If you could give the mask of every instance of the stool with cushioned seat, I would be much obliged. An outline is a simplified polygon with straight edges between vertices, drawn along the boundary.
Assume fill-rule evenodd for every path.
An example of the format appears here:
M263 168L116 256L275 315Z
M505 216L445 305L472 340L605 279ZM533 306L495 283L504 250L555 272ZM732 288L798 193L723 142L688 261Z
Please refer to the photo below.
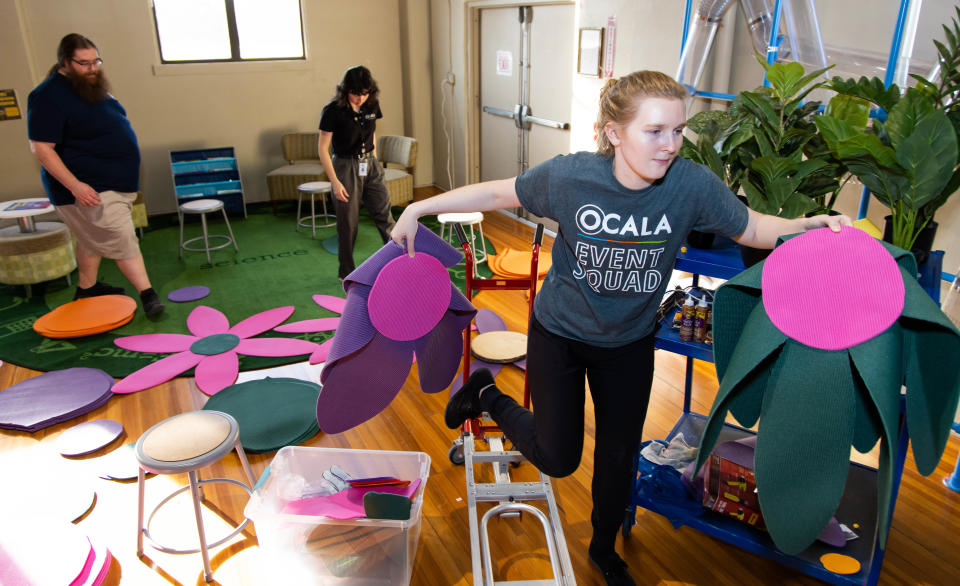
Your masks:
M70 285L70 274L77 267L74 241L71 233L65 225L59 222L37 222L33 232L22 232L16 225L0 229L0 283L25 286L27 297L31 297L31 285L66 276L68 285Z
M233 417L223 412L203 410L179 414L157 423L146 431L136 443L135 452L138 463L138 522L137 555L143 556L143 537L147 537L155 549L163 552L180 554L202 552L205 581L212 581L208 549L222 544L239 534L249 521L245 519L228 535L212 543L207 542L201 511L201 500L204 500L202 485L213 483L228 483L238 485L251 494L255 481L239 439L239 426ZM177 549L158 544L151 536L149 529L150 522L164 504L180 493L187 490L191 493L199 538L199 548ZM144 523L145 476L147 472L162 474L188 473L189 485L178 489L159 502ZM216 463L232 451L236 451L249 484L227 478L200 479L199 470Z

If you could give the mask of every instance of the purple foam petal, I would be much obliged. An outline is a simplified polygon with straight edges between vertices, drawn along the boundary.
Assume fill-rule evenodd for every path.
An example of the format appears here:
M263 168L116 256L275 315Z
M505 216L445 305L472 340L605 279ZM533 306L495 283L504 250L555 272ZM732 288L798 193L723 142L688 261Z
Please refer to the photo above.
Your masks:
M231 385L236 381L239 371L239 363L237 351L230 351L217 355L205 356L195 368L195 380L199 389L208 395L212 395Z
M192 310L187 319L187 326L190 332L199 337L203 337L216 334L226 333L229 329L230 325L228 320L224 314L218 310L208 306L199 305Z
M495 377L499 372L503 365L498 363L490 363L472 358L470 366L470 375L480 368L486 368L490 370L492 376ZM450 394L451 396L457 392L462 387L463 383L462 373L458 373L454 378L450 388Z
M406 249L390 241L358 267L344 279L344 287L347 292L352 284L357 283L372 286L381 269L390 261L406 253ZM415 239L415 251L425 253L439 260L443 266L448 267L454 266L463 259L462 253L421 224L418 224L418 229Z
M333 341L333 339L331 338L320 344L312 354L309 359L309 364L317 364L326 361Z
M412 341L427 335L442 318L450 304L451 294L451 284L449 274L444 266L435 258L425 253L411 257L403 255L394 259L382 268L371 290L368 302L368 309L370 320L379 332L392 339L400 341Z
M426 253L438 259L445 267L449 268L454 266L463 260L463 254L459 249L455 248L432 231L419 223L415 241L415 251Z
M451 283L451 295L449 308L454 311L461 312L469 312L472 320L477 311L477 310L473 305L459 290L456 286Z
M377 333L366 347L358 352L325 367L323 372L326 378L317 403L317 418L320 429L327 433L339 433L352 428L377 415L392 401L406 380L412 361L412 344L399 343Z
M317 344L305 340L285 338L253 338L241 340L236 348L236 353L253 356L282 357L313 353L317 349Z
M338 314L342 314L346 300L345 298L320 294L316 294L311 298L319 305L323 308Z
M47 372L8 387L0 393L0 427L19 429L33 431L87 412L90 405L104 402L112 396L111 389L113 378L103 371L98 369L76 367L68 369Z
M121 348L134 351L157 353L168 353L188 350L197 340L196 336L180 334L159 334L146 334L116 338L113 343Z
M64 456L77 456L87 454L103 447L112 442L123 433L123 425L118 421L102 419L84 422L64 431L56 440L56 447L59 453Z
M434 329L426 335L414 342L414 351L417 358L419 380L421 388L424 392L431 393L439 392L448 387L459 369L461 359L463 355L463 342L462 333L465 327L463 316L448 311Z
M187 302L202 299L210 294L210 289L205 286L188 286L171 291L166 298L173 302Z
M150 364L132 373L113 386L113 392L122 394L140 391L157 385L167 381L187 370L197 365L204 356L195 354L188 351L184 351L166 357Z
M480 333L484 333L492 331L502 331L508 329L504 321L501 317L491 310L486 308L478 309L475 319L477 331Z
M366 286L358 285L353 287L347 292L346 303L340 324L337 329L327 359L328 367L341 358L353 354L368 344L377 332L369 320L367 309L367 300L371 289Z
M526 370L526 357L525 357L513 362L514 365L523 370Z
M343 281L343 285L347 294L347 305L349 305L349 294L350 290L355 283L372 287L380 271L386 264L404 254L404 250L392 240L387 243L347 276Z
M294 313L295 306L283 306L261 312L247 318L239 322L229 329L229 333L236 335L242 339L251 337L257 335L274 328L282 323Z
M274 331L286 333L302 333L328 331L336 330L340 322L340 317L332 318L320 318L300 321L287 324L283 324L274 328Z

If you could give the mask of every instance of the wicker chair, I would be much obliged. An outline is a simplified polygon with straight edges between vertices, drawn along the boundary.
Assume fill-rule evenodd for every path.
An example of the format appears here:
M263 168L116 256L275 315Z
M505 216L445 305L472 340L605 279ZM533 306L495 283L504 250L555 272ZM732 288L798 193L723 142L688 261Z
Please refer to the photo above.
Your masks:
M281 141L283 157L287 160L287 164L272 171L267 174L267 183L270 200L273 206L274 215L276 214L278 201L297 201L298 197L297 187L301 184L316 181L328 181L327 177L320 162L318 151L319 132L304 132L283 135Z
M383 166L385 175L384 179L389 192L391 205L405 205L413 200L413 175L416 164L417 154L417 141L410 137L386 135L378 137L376 154Z

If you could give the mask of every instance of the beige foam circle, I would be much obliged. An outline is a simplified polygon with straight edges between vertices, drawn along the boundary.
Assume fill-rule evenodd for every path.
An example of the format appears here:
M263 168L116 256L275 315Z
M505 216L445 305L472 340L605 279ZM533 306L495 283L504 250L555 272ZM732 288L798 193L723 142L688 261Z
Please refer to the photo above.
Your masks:
M492 331L477 335L471 342L471 353L478 359L493 363L510 363L525 357L527 345L527 336L522 333L503 330L501 331Z
M223 417L217 413L197 411L184 414L169 419L158 426L144 439L143 446L144 454L158 461L175 462L191 459L207 453L221 445L230 433L230 423Z

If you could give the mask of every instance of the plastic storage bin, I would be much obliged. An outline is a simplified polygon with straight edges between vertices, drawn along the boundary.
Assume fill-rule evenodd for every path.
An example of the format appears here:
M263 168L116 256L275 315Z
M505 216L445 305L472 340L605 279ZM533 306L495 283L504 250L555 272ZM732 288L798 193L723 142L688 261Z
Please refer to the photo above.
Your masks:
M430 466L430 457L422 452L376 451L288 446L280 449L258 483L244 511L245 516L253 521L261 551L264 577L283 576L286 583L309 584L393 585L409 583L420 533L423 496ZM335 464L355 478L385 476L413 480L420 477L421 483L414 496L410 519L406 521L371 519L337 520L324 517L281 513L286 503L320 488L321 474Z

